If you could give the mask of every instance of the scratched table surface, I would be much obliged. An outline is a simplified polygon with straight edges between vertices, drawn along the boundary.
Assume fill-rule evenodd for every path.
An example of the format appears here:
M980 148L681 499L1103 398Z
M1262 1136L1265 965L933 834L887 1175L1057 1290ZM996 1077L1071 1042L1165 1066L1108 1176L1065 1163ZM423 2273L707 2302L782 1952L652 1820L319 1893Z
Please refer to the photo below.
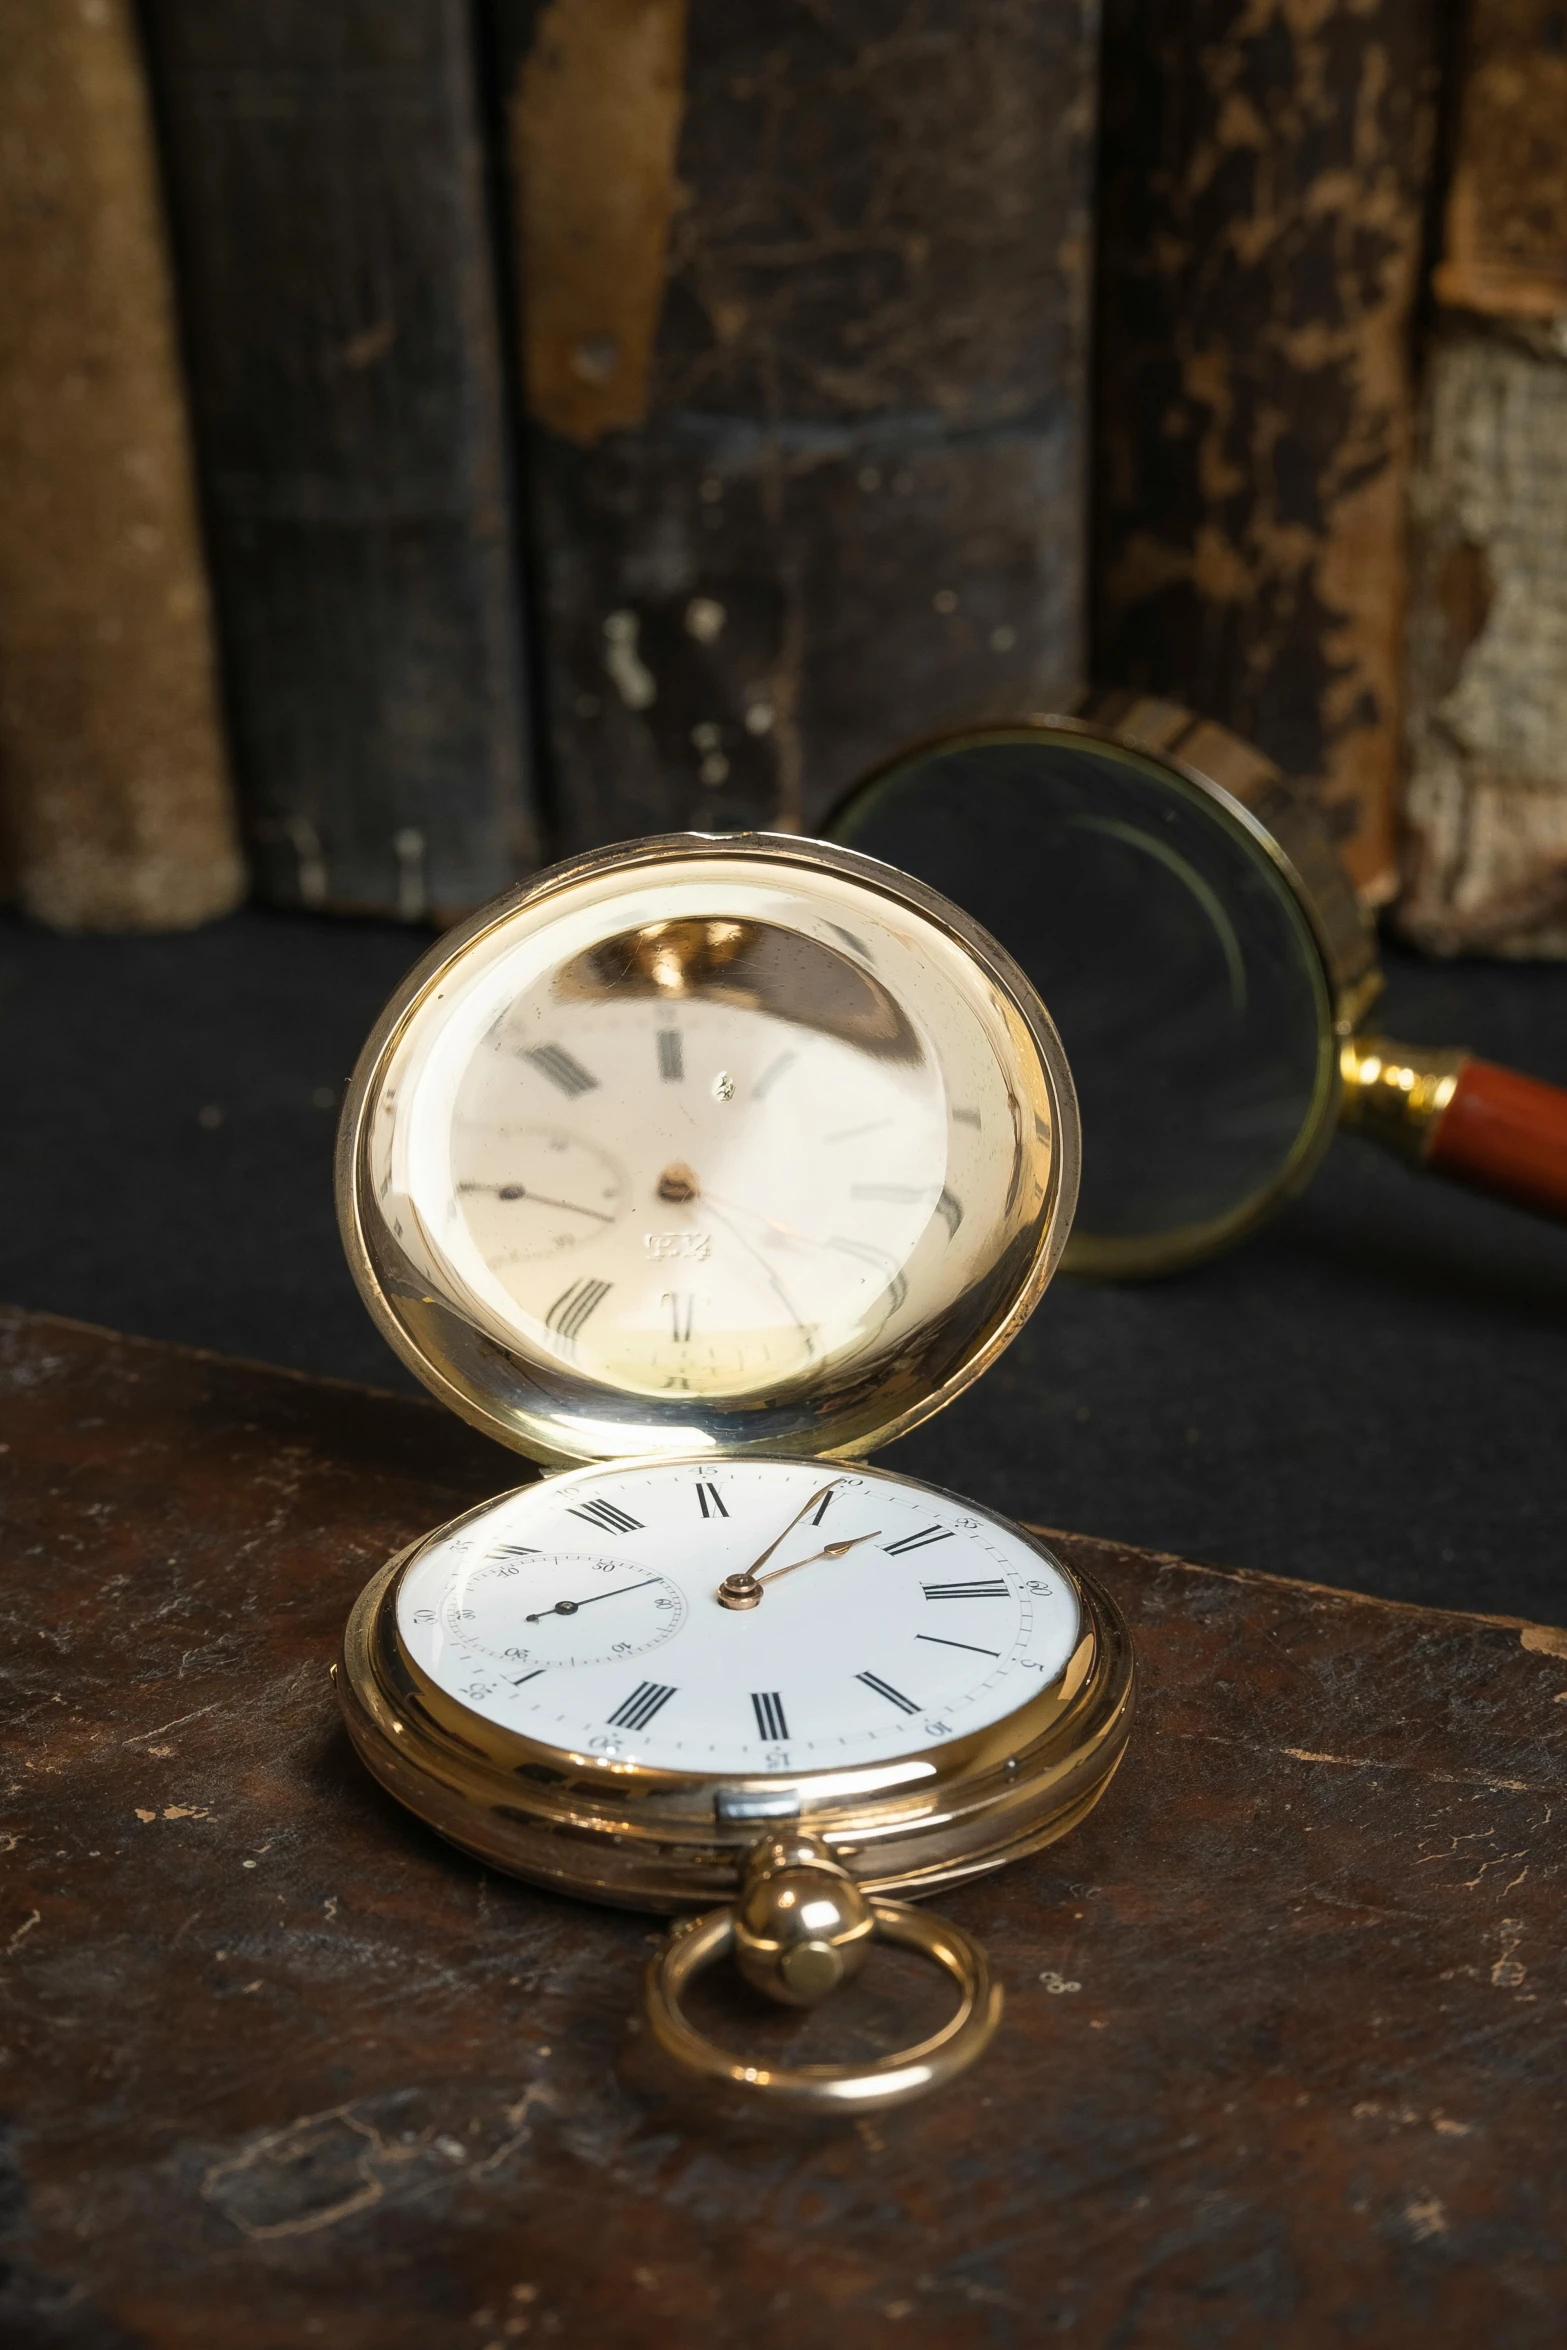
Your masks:
M1560 2345L1567 2322L1567 2166L1563 2162L1562 1742L1567 1729L1567 1634L1507 1620L1426 1611L1065 1537L1061 1549L1108 1581L1132 1619L1145 1695L1130 1757L1099 1809L1063 1845L946 1897L944 1907L988 1944L1008 1991L1004 2032L984 2062L944 2096L873 2122L774 2121L702 2107L660 2074L632 2023L652 1921L534 1892L443 1848L364 1779L338 1726L326 1671L351 1597L391 1547L512 1480L516 1464L429 1406L16 1313L0 1313L4 1735L0 1961L6 2267L0 2321L7 2350L418 2349L531 2342L683 2346L1153 2344ZM872 1981L806 2022L715 1996L714 2028L802 2051L898 2044L930 1987L891 1955Z

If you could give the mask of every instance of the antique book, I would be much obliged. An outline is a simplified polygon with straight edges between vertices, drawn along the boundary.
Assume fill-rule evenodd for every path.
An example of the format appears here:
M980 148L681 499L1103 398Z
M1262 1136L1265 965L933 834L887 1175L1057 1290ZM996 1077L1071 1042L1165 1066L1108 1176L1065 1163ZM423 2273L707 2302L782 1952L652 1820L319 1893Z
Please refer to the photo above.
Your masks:
M225 0L147 0L192 364L193 398L227 661L236 763L259 889L276 904L442 919L482 901L533 865L538 844L526 730L521 617L497 301L471 12L465 0Z
M1432 159L1440 16L1420 0L1333 0L1313 11L1212 0L1109 0L1106 15L1099 229L1095 630L1096 681L1169 695L1246 735L1323 801L1357 885L1375 898L1394 886L1407 478L1412 419L1411 334Z
M1567 52L1560 18L1516 0L1473 0L1458 106L1455 154L1434 291L1445 312L1429 358L1412 495L1406 886L1399 922L1415 941L1436 952L1567 956L1567 135Z
M1100 1806L1062 1842L939 1898L989 1949L1007 1992L1000 2037L972 2073L937 2097L859 2123L726 2110L662 2077L633 2024L656 1919L575 1902L499 1876L438 1841L375 1788L349 1750L328 1677L349 1603L387 1554L517 1478L519 1462L431 1406L8 1311L0 1314L0 1567L8 1636L0 1660L10 1764L1 1819L7 2265L0 2280L0 2333L19 2350L268 2350L320 2340L342 2350L526 2343L849 2350L885 2340L943 2350L1041 2343L1421 2343L1425 2350L1557 2350L1567 2312L1558 2084L1567 2052L1561 1744L1567 1631L1408 1606L1059 1535L1061 1554L1107 1584L1133 1625L1143 1691L1128 1757ZM878 1950L856 1990L807 2015L715 1986L703 2025L775 2062L860 2057L943 2019L941 1986Z
M1057 703L1078 684L1083 658L1084 411L1095 25L1070 1L937 0L905 16L869 0L825 10L807 0L677 0L498 0L499 58L509 124L544 677L562 845L575 847L673 826L808 826L869 765L920 732L970 712Z
M1567 39L1559 19L1530 0L1470 0L1457 107L1457 140L1447 192L1444 251L1433 276L1437 300L1452 308L1552 323L1567 316L1567 85Z
M131 0L64 6L57 0L14 0L0 14L0 479L0 832L9 889L30 915L66 930L166 929L197 923L231 908L245 888L218 708L213 642L153 138Z

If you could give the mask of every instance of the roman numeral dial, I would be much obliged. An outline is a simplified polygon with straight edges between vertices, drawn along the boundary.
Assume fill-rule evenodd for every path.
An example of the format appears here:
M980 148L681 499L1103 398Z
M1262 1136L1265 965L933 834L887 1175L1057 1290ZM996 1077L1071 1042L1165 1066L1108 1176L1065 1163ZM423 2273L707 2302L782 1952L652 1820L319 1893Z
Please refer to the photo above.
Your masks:
M460 1703L539 1747L569 1756L559 1767L580 1786L600 1785L610 1806L637 1801L641 1785L613 1775L647 1770L693 1790L703 1818L773 1817L771 1779L799 1782L907 1762L1018 1713L1030 1720L1080 1644L1079 1607L1068 1578L1033 1542L954 1498L849 1460L794 1458L716 1448L602 1462L536 1480L455 1526L449 1553L414 1554L397 1622L418 1666ZM707 1083L688 1044L687 1086Z

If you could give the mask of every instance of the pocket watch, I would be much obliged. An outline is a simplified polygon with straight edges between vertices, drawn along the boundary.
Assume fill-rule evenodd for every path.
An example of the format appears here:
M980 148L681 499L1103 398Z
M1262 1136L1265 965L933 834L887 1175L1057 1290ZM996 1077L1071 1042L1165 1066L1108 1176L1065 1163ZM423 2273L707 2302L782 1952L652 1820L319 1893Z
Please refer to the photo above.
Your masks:
M971 2062L997 2029L1002 1997L974 1940L908 1901L1031 1852L1066 1831L1101 1794L1123 1751L1134 1693L1129 1640L1110 1599L1028 1533L986 1509L865 1460L965 1389L1019 1330L1060 1260L1076 1195L1080 1136L1071 1077L1050 1016L1012 959L938 892L858 852L788 837L677 835L576 858L499 899L445 937L399 987L360 1055L339 1134L338 1202L346 1249L367 1306L394 1349L443 1403L548 1471L430 1533L384 1565L352 1610L336 1684L352 1740L376 1779L441 1835L492 1865L577 1896L683 1917L648 1968L645 2012L659 2046L702 2078L801 2106L870 2110L921 2093ZM857 2067L748 2064L696 2031L681 2002L692 1976L728 1952L751 1982L789 2005L812 2005L853 1974L877 1936L926 1955L957 1983L952 2019L922 2044Z

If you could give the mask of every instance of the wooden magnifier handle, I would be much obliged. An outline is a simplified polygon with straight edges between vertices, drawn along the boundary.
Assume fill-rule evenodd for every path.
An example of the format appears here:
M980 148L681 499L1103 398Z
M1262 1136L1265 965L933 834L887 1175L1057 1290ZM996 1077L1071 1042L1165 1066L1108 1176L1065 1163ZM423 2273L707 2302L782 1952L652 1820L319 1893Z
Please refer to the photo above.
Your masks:
M1345 1096L1340 1122L1444 1177L1550 1217L1567 1221L1567 1092L1495 1065L1462 1050L1405 1046L1381 1037L1359 1036L1345 1043L1340 1054Z

